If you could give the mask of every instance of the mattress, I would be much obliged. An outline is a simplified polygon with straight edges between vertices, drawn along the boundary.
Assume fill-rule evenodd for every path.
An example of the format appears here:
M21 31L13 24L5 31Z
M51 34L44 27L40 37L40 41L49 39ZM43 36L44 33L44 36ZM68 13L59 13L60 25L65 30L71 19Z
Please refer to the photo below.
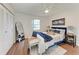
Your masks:
M56 33L55 35L51 35L50 33L49 37L50 35L53 39L50 41L45 43L46 47L46 50L49 46L54 45L54 43L61 41L66 37L62 34L60 34Z

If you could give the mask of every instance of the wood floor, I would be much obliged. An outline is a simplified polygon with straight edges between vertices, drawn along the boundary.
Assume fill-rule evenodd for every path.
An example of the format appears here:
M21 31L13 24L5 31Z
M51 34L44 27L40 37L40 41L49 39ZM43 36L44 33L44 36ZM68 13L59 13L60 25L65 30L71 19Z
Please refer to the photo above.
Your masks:
M68 44L65 44L60 46L67 50L68 51L64 54L67 55L79 55L79 46L77 46L73 48L74 47Z
M28 44L27 40L23 40L23 41L19 43L15 43L12 47L7 54L8 55L29 55ZM60 46L67 50L68 51L64 54L67 55L79 55L79 47L77 46L73 48L72 46L67 44L64 44Z
M25 40L24 40L19 43L15 43L8 52L7 55L28 55L29 54L28 47L28 43L27 39Z

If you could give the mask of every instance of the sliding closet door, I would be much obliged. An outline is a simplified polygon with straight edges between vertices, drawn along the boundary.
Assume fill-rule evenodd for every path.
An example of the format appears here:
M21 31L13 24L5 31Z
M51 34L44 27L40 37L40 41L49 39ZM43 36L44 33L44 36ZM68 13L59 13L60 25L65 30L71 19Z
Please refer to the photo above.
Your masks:
M14 37L13 39L14 35L14 27L13 16L6 8L1 5L0 6L0 54L3 55L1 54L6 54L9 50L13 44L14 42Z
M8 13L8 27L9 31L8 29L9 33L9 37L11 45L13 44L14 38L14 26L13 15L10 13Z
M3 27L4 15L4 9L0 4L0 54L3 54L4 53L3 48L4 44L3 40L4 42L3 38L4 34L3 36Z
M6 10L5 9L4 20L4 34L5 46L5 52L6 52L10 49L13 44L13 23L12 14Z
M9 25L8 14L8 13L5 9L4 12L4 24L3 28L4 26L3 30L4 30L3 32L4 36L3 41L4 39L3 43L4 41L4 45L3 48L4 46L3 50L4 48L4 53L6 53L9 49L9 45L8 45L10 40L9 33L9 27L8 29Z

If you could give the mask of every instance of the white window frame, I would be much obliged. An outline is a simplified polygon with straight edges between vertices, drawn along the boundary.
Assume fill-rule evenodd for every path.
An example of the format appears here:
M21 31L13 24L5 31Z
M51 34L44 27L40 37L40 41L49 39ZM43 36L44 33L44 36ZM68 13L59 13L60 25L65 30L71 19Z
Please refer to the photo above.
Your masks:
M34 19L32 22L32 27L34 31L39 30L40 30L40 20L38 19Z

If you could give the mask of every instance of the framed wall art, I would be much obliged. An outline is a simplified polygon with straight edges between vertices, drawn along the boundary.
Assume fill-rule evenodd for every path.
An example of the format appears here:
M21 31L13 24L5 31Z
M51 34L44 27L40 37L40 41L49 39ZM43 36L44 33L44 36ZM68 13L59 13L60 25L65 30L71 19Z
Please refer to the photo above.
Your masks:
M61 19L52 20L52 25L65 25L65 18L59 18Z

